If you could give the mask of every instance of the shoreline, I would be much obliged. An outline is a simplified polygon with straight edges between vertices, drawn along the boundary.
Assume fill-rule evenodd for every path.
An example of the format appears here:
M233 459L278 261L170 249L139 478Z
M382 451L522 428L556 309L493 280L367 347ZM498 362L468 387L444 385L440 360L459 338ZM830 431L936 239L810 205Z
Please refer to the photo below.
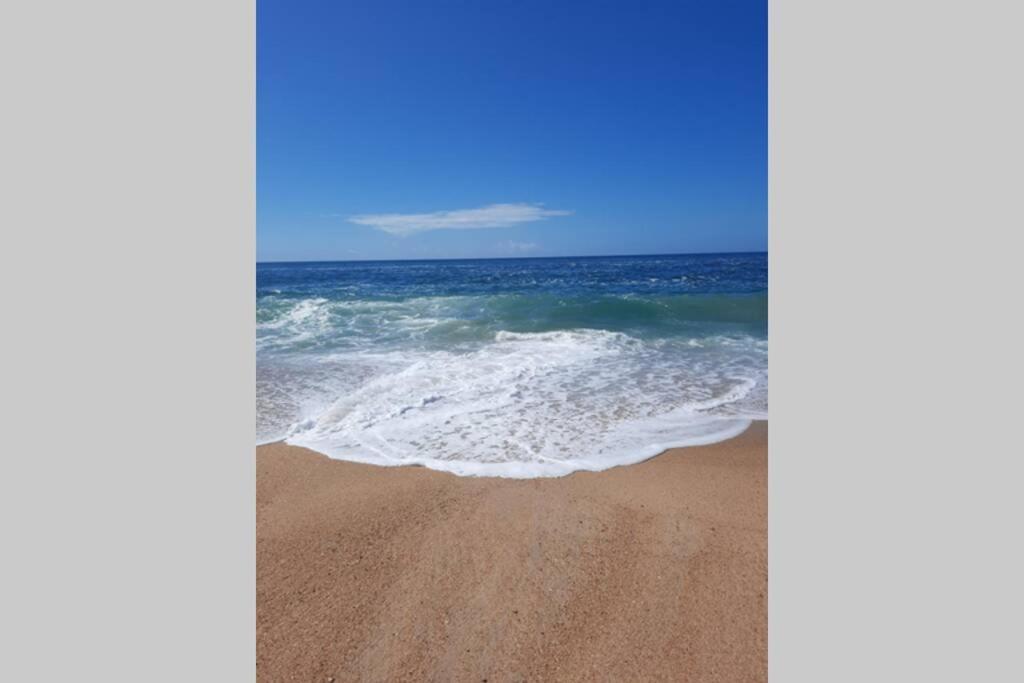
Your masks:
M452 461L456 466L449 465L447 461L430 460L432 464L444 464L443 468L434 466L425 462L381 462L376 459L361 456L353 457L336 457L308 446L287 443L287 437L255 443L257 449L272 446L298 449L311 452L336 461L386 468L420 467L460 477L508 479L524 480L558 478L570 476L579 472L602 472L621 467L633 466L661 456L671 451L712 445L733 439L741 435L759 422L767 422L767 418L734 418L738 421L746 421L748 425L724 438L713 437L713 440L699 440L679 445L655 446L650 455L640 455L635 459L615 463L606 467L583 467L566 471L547 474L534 474L519 476L507 473L518 471L522 467L518 462L500 463L477 463L461 461ZM506 472L506 474L489 474L494 471ZM590 466L594 461L581 461Z
M378 466L333 459L316 452L278 442L257 447L257 668L259 680L487 680L690 679L704 681L765 680L767 675L767 421L755 421L742 434L714 444L670 449L636 464L532 479L457 475L421 466Z

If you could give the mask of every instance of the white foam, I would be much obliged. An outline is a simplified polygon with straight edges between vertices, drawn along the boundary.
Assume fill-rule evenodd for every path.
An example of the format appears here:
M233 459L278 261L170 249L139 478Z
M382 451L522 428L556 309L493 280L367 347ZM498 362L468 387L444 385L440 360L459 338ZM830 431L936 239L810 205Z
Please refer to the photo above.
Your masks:
M668 448L713 443L740 434L757 415L762 384L767 384L760 341L706 338L698 348L684 342L644 342L621 333L591 329L539 333L497 332L491 342L467 352L414 349L345 353L308 370L320 374L304 382L321 390L318 400L308 400L288 432L286 442L314 449L335 458L380 465L419 465L464 475L524 478L558 476L581 470L601 470L647 459ZM334 399L326 403L324 391Z
M330 305L328 300L322 298L300 299L271 320L259 323L257 327L257 349L272 347L284 347L313 339L318 335L330 331Z

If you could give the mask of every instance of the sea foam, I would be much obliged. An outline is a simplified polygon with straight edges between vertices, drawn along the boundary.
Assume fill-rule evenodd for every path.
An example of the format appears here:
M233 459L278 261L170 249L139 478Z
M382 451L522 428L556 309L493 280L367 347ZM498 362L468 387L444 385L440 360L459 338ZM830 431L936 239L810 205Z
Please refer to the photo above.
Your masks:
M710 443L734 436L747 428L751 416L716 414L714 409L740 404L757 384L756 378L743 375L744 367L677 355L664 342L651 344L623 334L599 330L577 330L540 333L497 332L492 342L470 352L430 351L355 354L370 377L320 410L291 426L286 442L308 447L333 457L381 465L421 465L458 474L515 477L559 476L578 470L599 470L643 460L671 447Z

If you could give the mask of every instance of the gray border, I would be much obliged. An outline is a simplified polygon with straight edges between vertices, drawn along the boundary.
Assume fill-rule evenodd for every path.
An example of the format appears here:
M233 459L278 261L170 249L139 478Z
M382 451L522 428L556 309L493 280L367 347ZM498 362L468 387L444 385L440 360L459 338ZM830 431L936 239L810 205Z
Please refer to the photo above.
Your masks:
M2 204L4 320L2 339L5 471L2 479L4 655L0 658L0 680L243 681L255 678L254 475L254 3L248 1L147 3L103 1L5 5L0 25L3 78Z
M769 672L772 681L1024 681L1019 641L1022 589L1019 434L1011 433L1020 407L1019 337L1011 332L1021 307L1007 295L1019 291L1020 251L1008 249L1007 228L1020 228L1021 66L1020 3L848 2L777 0L770 4L770 409Z

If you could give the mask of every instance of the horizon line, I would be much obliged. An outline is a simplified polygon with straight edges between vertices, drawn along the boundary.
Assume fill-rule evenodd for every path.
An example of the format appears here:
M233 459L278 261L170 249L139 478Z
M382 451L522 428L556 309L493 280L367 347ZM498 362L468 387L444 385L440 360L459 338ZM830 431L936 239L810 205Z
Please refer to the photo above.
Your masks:
M460 257L410 258L402 258L386 259L376 258L354 259L325 259L285 260L257 260L255 265L268 264L338 263L408 262L432 261L533 260L575 258L615 258L661 256L704 256L734 254L768 254L768 249L763 250L714 251L704 252L677 252L655 253L573 255L549 256Z

